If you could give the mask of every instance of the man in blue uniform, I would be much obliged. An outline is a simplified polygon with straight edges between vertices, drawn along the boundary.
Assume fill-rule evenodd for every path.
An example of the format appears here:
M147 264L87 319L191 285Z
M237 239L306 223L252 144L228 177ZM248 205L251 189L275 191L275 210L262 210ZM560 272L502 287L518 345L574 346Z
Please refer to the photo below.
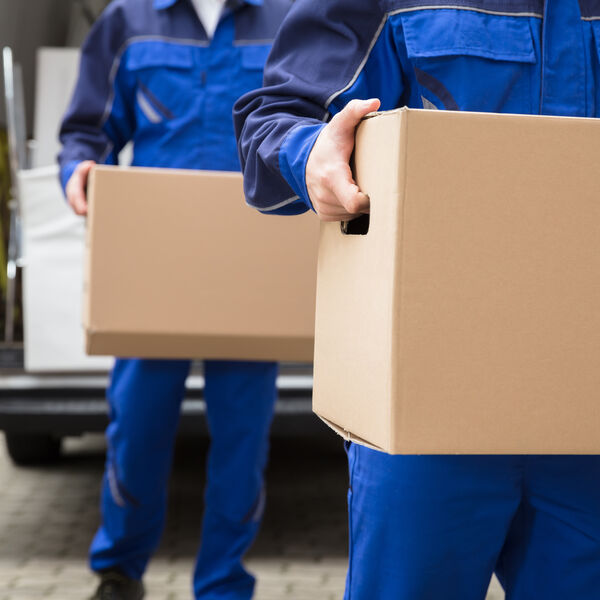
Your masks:
M61 129L61 178L69 202L78 214L87 213L85 187L89 170L94 163L116 164L119 152L129 140L133 141L133 165L214 170L240 170L231 115L233 103L242 94L261 85L263 67L274 36L288 8L289 0L114 0L99 19L83 46L79 79ZM167 484L176 429L190 361L116 359L109 390L110 424L107 430L108 451L101 503L103 520L90 549L91 568L102 576L96 599L130 599L143 597L142 575L161 534L165 516ZM211 439L207 471L202 537L194 574L194 597L205 600L248 600L252 595L255 580L242 566L242 558L257 533L264 505L263 474L267 456L268 433L276 395L276 363L206 361L204 366L206 410Z
M369 211L369 200L354 183L348 162L353 148L355 126L371 110L401 107L599 117L600 113L600 3L590 0L331 0L321 3L297 0L276 40L265 73L265 87L243 97L236 106L235 118L248 202L264 213L294 214L313 209L323 220L344 220ZM346 600L483 600L493 570L497 572L509 600L592 600L600 598L600 456L392 456L353 444L348 447L349 469L350 560L346 588Z

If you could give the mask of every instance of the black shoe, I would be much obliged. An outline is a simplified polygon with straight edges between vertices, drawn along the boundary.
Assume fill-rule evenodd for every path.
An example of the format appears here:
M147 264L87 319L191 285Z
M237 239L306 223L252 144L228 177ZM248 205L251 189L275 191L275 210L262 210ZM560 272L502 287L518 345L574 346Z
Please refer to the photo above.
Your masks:
M144 587L142 582L128 577L116 570L107 570L99 573L100 578L100 582L94 596L89 600L142 600L144 596Z

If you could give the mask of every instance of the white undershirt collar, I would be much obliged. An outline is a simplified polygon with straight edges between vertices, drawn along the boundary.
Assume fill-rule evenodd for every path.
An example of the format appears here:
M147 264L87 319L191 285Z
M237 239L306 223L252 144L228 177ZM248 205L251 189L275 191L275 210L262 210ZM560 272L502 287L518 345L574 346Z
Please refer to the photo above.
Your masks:
M212 38L219 22L226 0L191 0L193 5L204 28L209 39Z

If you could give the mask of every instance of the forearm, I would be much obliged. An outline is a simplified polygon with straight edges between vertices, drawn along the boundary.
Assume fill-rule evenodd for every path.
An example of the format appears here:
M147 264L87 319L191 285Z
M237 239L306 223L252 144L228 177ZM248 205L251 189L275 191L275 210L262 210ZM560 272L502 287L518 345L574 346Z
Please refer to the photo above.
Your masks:
M68 108L63 118L59 135L62 146L58 159L60 170L61 183L64 189L78 165L85 161L93 161L99 163L115 163L120 150L132 135L132 119L127 106L131 91L121 79L120 52L126 32L123 16L118 6L108 8L94 26L82 47L78 79Z
M381 97L386 89L385 99L388 104L396 103L401 93L401 82L384 80L369 61L374 49L377 55L389 40L382 35L385 14L362 0L334 0L317 4L309 0L297 0L276 40L265 70L264 87L241 98L236 105L234 114L241 161L245 178L245 190L248 203L262 211L299 212L312 208L306 184L306 166L313 147L325 124L353 98Z
M289 107L292 99L262 96L258 101L262 104L256 108L251 101L236 114L236 125L243 124L238 131L240 157L245 177L245 192L248 203L262 212L273 212L287 214L303 213L311 207L304 180L304 172L306 160L318 133L324 125L323 121L314 118L300 117L277 111L277 106L285 105Z

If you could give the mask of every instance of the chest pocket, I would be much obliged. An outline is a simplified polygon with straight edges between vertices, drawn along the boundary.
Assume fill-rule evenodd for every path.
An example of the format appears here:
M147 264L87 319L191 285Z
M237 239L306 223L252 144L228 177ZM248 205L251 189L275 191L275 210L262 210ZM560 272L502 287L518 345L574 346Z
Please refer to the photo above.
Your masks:
M128 49L125 59L125 66L135 92L135 105L138 124L148 123L155 124L175 119L186 112L193 101L195 84L193 73L194 61L191 47L157 41L148 41L134 44Z
M249 45L247 46L241 46L241 60L243 68L250 70L263 70L266 61L271 48L271 45Z
M533 108L532 81L536 56L529 17L519 17L490 15L468 10L443 9L417 11L401 15L400 22L407 55L413 71L409 78L416 90L412 90L411 97L418 100L420 94L424 107L454 110L531 113Z

